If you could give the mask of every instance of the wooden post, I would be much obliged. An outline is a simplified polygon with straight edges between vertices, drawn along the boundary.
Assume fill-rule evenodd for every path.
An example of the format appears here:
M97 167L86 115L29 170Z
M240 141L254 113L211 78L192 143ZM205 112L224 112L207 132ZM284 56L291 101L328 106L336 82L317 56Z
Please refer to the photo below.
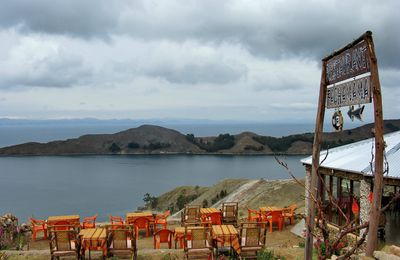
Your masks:
M320 87L318 108L317 113L315 130L313 146L312 161L311 178L309 187L309 191L312 194L308 194L308 205L306 223L306 234L305 249L304 258L307 260L312 259L313 243L313 234L315 218L315 203L313 198L317 198L318 174L317 176L320 162L320 146L322 137L324 117L325 113L326 93L327 86L326 81L326 61L323 61L322 65L322 69Z
M367 32L365 40L367 41L370 55L369 54L370 59L371 79L373 94L375 128L375 169L371 169L374 174L373 200L370 212L369 233L367 241L366 255L372 257L374 251L377 247L377 234L381 210L381 201L383 189L383 153L384 149L383 130L383 121L382 100L380 84L378 71L377 60L374 49L374 45L371 32Z

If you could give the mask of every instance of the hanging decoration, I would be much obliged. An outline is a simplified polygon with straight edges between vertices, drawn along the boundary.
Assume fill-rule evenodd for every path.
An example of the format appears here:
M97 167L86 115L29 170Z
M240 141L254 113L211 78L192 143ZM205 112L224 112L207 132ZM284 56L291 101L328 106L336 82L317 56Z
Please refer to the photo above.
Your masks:
M360 104L356 110L353 105L351 106L350 106L348 111L347 113L349 117L353 122L355 118L361 121L362 121L362 116L365 106L366 105L360 106Z
M332 117L332 125L336 132L342 131L343 127L343 117L341 112L338 108L334 113Z

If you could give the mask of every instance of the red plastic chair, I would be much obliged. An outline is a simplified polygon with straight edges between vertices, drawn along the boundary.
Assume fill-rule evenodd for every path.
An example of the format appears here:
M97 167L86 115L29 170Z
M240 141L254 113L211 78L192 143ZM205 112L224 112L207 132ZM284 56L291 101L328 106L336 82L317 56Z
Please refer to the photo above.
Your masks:
M147 237L150 236L150 222L148 218L144 217L140 217L136 219L135 219L133 223L135 228L136 238L137 240L139 237L139 230L146 230L146 235Z
M40 220L32 218L30 218L30 220L32 228L32 235L33 241L36 241L36 237L38 232L43 232L43 238L46 239L47 239L47 228L46 221L44 220Z
M278 224L278 230L281 231L282 231L283 224L283 220L282 211L278 211L280 210L276 211L273 211L263 212L263 221L265 222L269 222L270 228L270 233L274 232L273 231L273 223Z
M160 244L162 243L166 243L168 244L168 248L171 249L174 232L168 229L161 229L154 234L154 249L160 249Z
M282 215L284 219L283 223L285 224L285 220L287 219L291 220L290 221L291 226L294 222L294 212L297 207L296 204L292 204L294 205L291 205L287 208L284 209Z
M248 222L261 222L262 219L261 212L247 208L248 214Z
M163 213L164 214L156 215L156 217L154 223L154 232L157 232L157 226L158 224L163 226L163 229L166 229L167 227L167 219L170 214L170 210L168 210Z
M84 218L82 223L81 226L82 229L89 228L95 228L96 224L95 226L96 219L98 215L98 214L95 215L90 217L86 217Z
M208 215L206 220L212 225L221 225L222 223L222 216L221 212L215 212L208 214Z
M109 215L109 217L111 224L111 228L113 229L117 229L122 225L124 225L124 221L122 217L118 216L115 216Z

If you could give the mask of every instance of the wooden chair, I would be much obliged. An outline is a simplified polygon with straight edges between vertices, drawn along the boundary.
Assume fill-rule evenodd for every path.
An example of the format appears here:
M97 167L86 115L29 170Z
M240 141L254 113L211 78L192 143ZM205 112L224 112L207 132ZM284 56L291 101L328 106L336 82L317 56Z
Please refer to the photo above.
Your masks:
M225 224L231 224L237 227L238 225L238 202L224 202L226 203L222 203L222 223Z
M182 225L197 225L201 223L200 216L200 210L201 206L199 205L187 205L184 209L181 215L181 221Z
M133 223L135 228L136 239L140 238L139 237L139 231L141 230L145 230L146 232L146 237L150 236L150 221L148 218L144 217L139 217L135 219Z
M154 232L157 232L157 225L162 225L164 230L165 229L167 228L167 219L170 214L170 210L166 210L163 214L160 215L156 215L156 217L154 223Z
M31 218L30 219L32 230L32 237L33 241L36 241L37 233L39 232L43 232L43 238L46 239L47 239L47 225L45 220L42 220Z
M270 233L274 232L273 231L273 224L277 224L278 226L278 230L281 231L282 231L283 225L283 220L282 211L269 211L265 212L262 212L263 220L263 222L268 222L270 227Z
M82 229L89 228L95 228L96 226L96 219L98 215L98 214L95 215L90 217L86 217L84 218L82 223L81 226Z
M116 225L106 226L107 244L107 251L111 256L120 255L130 255L131 259L137 259L137 250L135 234L133 225L124 224Z
M293 225L294 221L294 218L295 210L297 207L297 205L295 204L293 204L288 207L289 208L284 208L283 212L282 213L283 219L284 217L283 223L285 223L285 220L288 219L290 220L290 224Z
M62 256L75 256L78 260L80 257L80 253L79 255L80 247L78 236L79 230L78 226L68 226L62 227L60 226L48 226L50 240L49 244L50 248L51 259L58 259Z
M256 210L254 210L247 208L248 214L248 222L261 222L262 220L261 212Z
M154 249L160 249L160 244L162 243L166 243L168 244L168 248L171 249L173 240L174 232L168 229L159 229L154 235Z
M257 223L251 222L253 223L242 223L240 229L240 244L241 250L240 257L248 259L251 258L257 259L257 253L265 247L266 232L267 228L266 227L266 223Z
M185 229L184 244L185 259L213 259L213 249L209 243L209 235L206 228L202 227L190 227L190 233L188 233L188 228L186 225Z

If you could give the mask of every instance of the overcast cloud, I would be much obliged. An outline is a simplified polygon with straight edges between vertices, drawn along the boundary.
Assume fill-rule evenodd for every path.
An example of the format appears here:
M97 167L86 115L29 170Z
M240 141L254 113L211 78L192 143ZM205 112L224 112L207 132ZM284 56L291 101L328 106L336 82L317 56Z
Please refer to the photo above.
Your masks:
M0 1L0 117L47 118L89 117L106 118L184 118L225 120L288 121L302 121L313 122L315 118L320 77L320 60L333 51L342 47L369 29L373 32L382 86L385 118L398 118L400 110L398 103L400 75L400 34L399 1L238 1L190 1L166 0L150 1L70 0L66 1L42 0ZM367 122L372 119L372 105L368 105L365 113Z

